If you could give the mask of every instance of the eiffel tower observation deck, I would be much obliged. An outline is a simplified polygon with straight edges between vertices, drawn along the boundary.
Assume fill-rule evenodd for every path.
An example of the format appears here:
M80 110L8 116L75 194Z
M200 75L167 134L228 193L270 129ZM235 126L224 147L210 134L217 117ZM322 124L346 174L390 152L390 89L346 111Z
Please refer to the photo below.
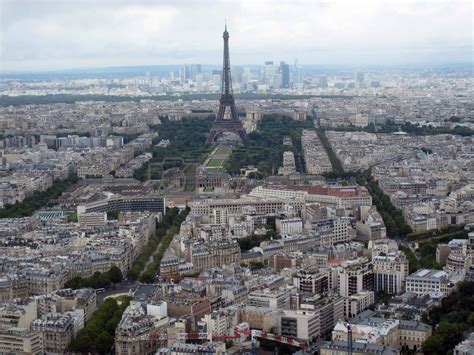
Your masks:
M231 132L239 136L242 141L246 139L247 135L239 118L236 109L232 88L231 75L229 51L229 34L227 30L227 26L225 26L225 30L223 34L224 44L223 71L221 90L221 94L219 110L208 137L205 144L212 144L218 135L224 132ZM226 110L230 110L229 118L225 118Z

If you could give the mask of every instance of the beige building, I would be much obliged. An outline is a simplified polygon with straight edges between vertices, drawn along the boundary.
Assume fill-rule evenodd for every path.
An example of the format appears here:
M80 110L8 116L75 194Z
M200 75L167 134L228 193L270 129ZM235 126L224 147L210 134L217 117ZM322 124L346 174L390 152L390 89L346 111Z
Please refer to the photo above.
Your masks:
M344 298L340 296L333 296L321 297L318 293L312 297L301 302L300 309L310 311L315 313L319 320L319 329L320 335L326 334L332 330L334 326L339 320L343 319L344 313Z
M22 275L9 275L0 277L0 302L3 303L15 298L24 298L28 297L29 293L28 286L28 281L26 277Z
M385 355L396 355L400 353L396 350L382 345L374 344L370 344L358 342L352 342L352 355L370 355L374 354ZM320 351L320 355L347 355L349 352L347 341L333 341L329 342L326 342L321 346Z
M31 330L43 335L44 352L59 353L64 353L67 349L74 336L74 318L69 314L50 313L32 322Z
M424 323L416 321L387 319L375 317L371 317L371 313L365 313L363 315L354 317L350 322L350 325L344 322L339 322L335 327L332 334L333 340L340 341L347 341L348 326L352 327L352 335L354 342L358 341L386 346L400 350L409 350L420 351L423 343L432 333L432 327Z
M119 324L116 329L115 336L115 351L117 355L122 355L155 354L160 347L164 346L166 341L160 336L166 334L166 330L169 325L169 320L166 314L165 308L159 307L144 307L139 303L132 303L125 311Z
M81 229L87 229L96 227L103 226L106 224L107 220L107 213L105 212L91 212L87 213L82 213L78 215L78 221Z
M320 319L317 313L313 311L301 310L283 310L283 314L281 315L280 328L280 332L282 336L307 341L312 341L317 339L321 335L320 326Z
M379 321L375 322L373 317L369 319L356 320L356 323L348 325L343 320L337 323L332 333L332 339L338 341L343 341L347 342L348 334L348 327L352 327L352 337L355 342L359 341L374 344L382 345L398 349L400 340L399 320L388 320L382 319Z
M400 345L402 350L411 349L409 350L419 351L422 349L422 345L425 340L432 334L432 327L424 323L416 321L400 320Z
M41 269L32 269L27 271L27 276L29 288L29 295L40 295L52 293L57 290L62 289L68 278L67 270L59 270L55 271L43 268Z
M374 291L360 291L359 293L352 295L348 297L345 297L344 302L344 313L345 317L350 318L354 317L359 314L365 310L369 308L370 305L374 304L375 300L374 299Z
M225 240L221 240L209 242L204 245L200 245L193 248L191 254L191 261L195 271L201 271L216 267L220 267L225 265L229 265L240 262L240 247L236 240L227 239Z
M274 332L277 327L278 329L279 315L278 317L279 311L270 308L262 307L250 306L246 305L238 310L238 315L239 323L245 322L249 323L249 327L252 329L257 329L270 332Z
M0 354L15 354L19 355L34 354L43 354L43 338L41 333L36 332L29 330L25 328L17 328L13 327L6 330L0 330Z

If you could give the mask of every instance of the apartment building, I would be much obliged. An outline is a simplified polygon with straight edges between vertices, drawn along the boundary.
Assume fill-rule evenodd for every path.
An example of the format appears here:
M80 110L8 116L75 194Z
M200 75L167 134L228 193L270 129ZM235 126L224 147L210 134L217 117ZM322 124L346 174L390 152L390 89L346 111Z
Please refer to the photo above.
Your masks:
M291 218L287 219L276 219L275 224L277 233L278 233L283 236L289 236L297 234L301 234L303 231L303 223L301 218Z
M121 355L150 354L155 354L160 347L165 345L167 341L159 339L161 334L166 334L166 330L169 325L169 320L165 312L150 312L143 304L136 302L132 302L123 313L122 318L115 331L115 350L116 354Z
M74 323L74 318L69 314L50 313L39 319L37 319L31 323L31 330L42 334L44 349L45 352L58 353L63 353L67 351L68 346L73 339L75 334Z
M386 254L382 254L374 255L372 259L374 278L374 291L383 291L390 294L394 294L402 292L404 289L405 280L409 272L409 263L404 253L400 251L393 251Z
M450 294L454 287L454 283L450 281L450 274L441 270L421 269L406 277L406 291L416 293L414 294L421 295L427 293L440 292L446 295Z
M254 306L268 308L276 310L279 309L284 309L288 305L290 293L288 290L280 289L281 290L270 291L268 288L263 290L257 290L249 293L247 301L248 305Z
M352 318L356 316L364 311L374 304L375 300L375 295L374 291L360 291L360 292L344 298L344 314L346 318Z
M373 267L371 262L366 258L360 258L358 259L345 261L336 267L338 280L338 291L341 296L346 297L356 294L363 290L373 290L374 280Z
M191 258L190 260L193 265L194 270L199 271L207 270L214 267L220 267L225 265L229 265L240 262L241 254L239 245L237 241L233 239L225 239L221 240L211 241L207 243L193 247L191 251Z
M0 353L5 354L10 354L25 355L30 354L39 355L44 353L43 344L43 338L42 334L25 328L17 328L13 327L5 330L0 330Z
M313 294L321 294L329 292L329 276L327 271L323 269L321 270L317 268L311 268L309 269L300 269L294 277L293 282L299 292L305 292Z
M305 341L315 341L321 335L320 326L320 320L318 316L315 312L303 310L283 310L280 320L280 332L282 336L288 337Z

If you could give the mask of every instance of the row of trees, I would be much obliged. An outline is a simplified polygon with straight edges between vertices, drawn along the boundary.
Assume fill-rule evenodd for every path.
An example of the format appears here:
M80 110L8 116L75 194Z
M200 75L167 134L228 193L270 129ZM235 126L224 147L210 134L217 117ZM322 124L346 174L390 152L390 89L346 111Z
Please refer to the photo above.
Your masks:
M342 164L337 156L334 152L332 148L328 139L323 130L317 130L318 138L320 139L321 143L327 154L332 166L332 172L325 176L328 177L334 177L334 178L342 176L347 176L347 175L343 168Z
M140 277L140 282L150 283L154 281L155 276L159 270L160 264L162 259L164 255L175 235L179 233L180 225L186 218L190 211L189 207L174 215L173 219L168 219L164 225L159 225L157 229L157 234L161 236L160 239L160 243L157 251L153 256L153 261L149 263L146 269ZM175 208L175 214L178 209Z
M313 128L313 120L300 121L296 121L289 117L276 114L270 114L263 117L259 122L256 131L250 133L244 142L233 150L229 158L225 163L224 166L229 173L235 175L240 174L240 169L246 166L253 166L257 167L262 177L273 174L282 164L283 153L288 150L294 151L298 171L303 171L303 162L301 156L301 134L303 129L309 129ZM284 137L291 137L293 145L289 146L282 145Z
M151 149L153 156L152 160L134 172L134 178L144 181L147 179L148 164L163 163L162 171L179 165L181 165L183 160L190 160L199 162L203 162L210 151L211 147L205 145L208 134L212 126L213 116L206 118L184 118L180 121L171 121L165 117L161 118L162 124L149 126L150 128L159 132L159 140L163 139L167 139L171 142L167 148L155 146ZM151 179L158 179L162 177L159 172L154 172Z
M370 170L362 172L345 172L341 163L337 156L334 152L323 130L318 130L318 135L325 150L331 162L333 168L332 172L325 174L326 178L356 178L358 184L365 186L371 195L373 203L377 208L383 219L387 230L387 235L391 237L404 236L413 231L405 220L401 210L396 208L391 202L389 196L384 193L380 188L377 181L373 180Z
M376 181L371 178L362 182L367 188L372 197L373 204L376 206L384 221L388 237L394 237L401 236L403 237L412 232L412 229L404 219L402 211L399 209L395 208L391 202L389 196L384 193L380 188L377 181Z
M113 266L106 272L95 272L92 276L83 278L84 277L75 277L70 280L66 282L65 287L68 288L77 289L90 287L95 288L104 288L109 286L112 284L120 283L122 281L123 277L121 270L117 266Z
M85 101L95 101L116 102L131 101L138 102L142 100L166 101L185 100L183 101L200 100L219 100L219 94L195 94L173 95L138 96L101 95L91 95L49 94L40 96L32 95L16 96L0 95L0 106L13 106L39 104L70 103ZM235 95L237 100L246 100L277 99L282 100L305 99L317 96L315 95L296 95L274 94L244 93Z
M76 353L89 354L107 354L111 352L114 344L115 331L122 317L123 313L130 303L130 297L125 297L120 299L120 305L115 298L107 298L103 304L93 315L84 328L79 331L75 339L69 344L69 351Z
M375 126L372 122L366 127L347 126L337 127L323 127L327 130L342 131L355 132L382 133L391 133L401 131L403 131L413 135L427 135L448 134L452 134L464 136L470 136L474 135L474 130L461 126L456 126L453 128L442 127L422 126L412 124L408 122L402 125L396 124L393 121L389 121L384 124ZM457 120L450 122L458 122Z
M439 230L438 229L434 229L426 231L414 232L407 234L407 239L410 241L417 241L429 239L432 240L436 240L440 242L448 241L452 239L459 238L467 238L468 231L464 229L464 225L449 225L444 227Z
M46 190L41 192L37 191L30 196L24 199L21 203L17 203L13 205L6 205L6 207L0 210L0 218L18 218L30 216L37 210L46 206L52 206L54 200L58 198L69 186L77 182L79 179L76 175L72 175L67 179L62 181L56 180L51 187Z
M421 247L419 251L420 255L419 260L417 257L411 250L411 249L403 245L399 245L399 249L405 253L409 262L409 272L412 273L418 270L423 268L432 269L442 269L441 265L436 261L436 244L426 244Z
M155 234L150 239L140 255L134 262L127 275L128 278L133 281L138 280L142 282L152 282L159 267L162 258L174 235L179 231L179 227L186 217L189 212L189 208L179 212L179 208L167 208L165 215L160 223L157 224ZM147 266L148 263L153 256L153 261Z
M452 134L464 136L470 136L474 135L474 130L470 129L466 127L458 126L453 127L455 128L436 127L428 126L422 126L414 125L410 123L407 123L399 127L404 131L411 134L418 135L427 135L448 134Z
M436 306L430 311L423 315L423 321L435 327L432 335L424 343L422 349L424 354L441 355L450 353L455 346L463 339L466 331L472 331L474 328L474 282L462 282L450 295L443 299L440 306Z

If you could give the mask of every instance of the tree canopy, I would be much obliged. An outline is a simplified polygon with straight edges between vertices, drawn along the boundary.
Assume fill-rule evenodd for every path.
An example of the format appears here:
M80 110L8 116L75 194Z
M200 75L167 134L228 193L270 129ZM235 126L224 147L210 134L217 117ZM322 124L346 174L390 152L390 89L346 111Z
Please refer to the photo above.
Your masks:
M123 313L130 303L130 297L121 298L121 303L120 306L116 299L112 298L106 299L100 308L94 313L89 321L84 328L80 330L75 339L70 343L69 348L70 351L83 354L92 353L106 354L111 352L114 342L115 330L121 319Z

